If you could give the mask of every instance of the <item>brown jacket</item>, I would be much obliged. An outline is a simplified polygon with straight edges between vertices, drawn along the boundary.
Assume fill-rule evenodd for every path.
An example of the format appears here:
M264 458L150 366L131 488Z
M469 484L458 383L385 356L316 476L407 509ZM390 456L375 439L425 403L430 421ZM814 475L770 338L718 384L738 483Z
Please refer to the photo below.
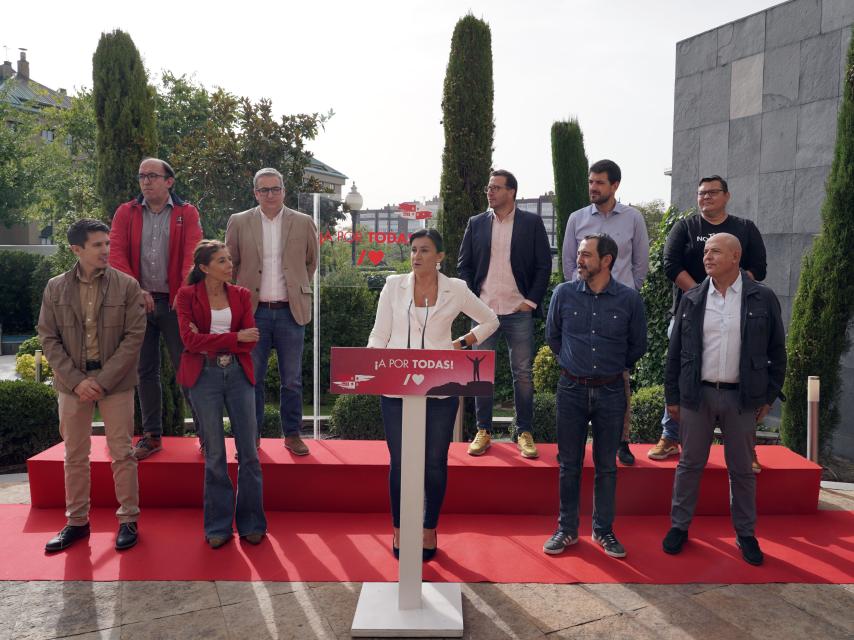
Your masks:
M285 207L282 225L282 261L287 287L289 306L296 322L305 326L311 319L311 280L317 267L318 241L317 229L311 217ZM251 292L253 313L257 307L263 262L262 213L259 206L230 216L226 232L226 244L231 255L236 283Z
M108 266L100 280L102 301L97 322L98 341L102 366L95 379L107 395L133 388L137 382L137 365L146 327L146 314L139 284L131 277ZM54 386L60 392L73 393L73 389L86 378L84 325L75 265L70 271L50 279L45 289L37 328L44 354L54 372Z

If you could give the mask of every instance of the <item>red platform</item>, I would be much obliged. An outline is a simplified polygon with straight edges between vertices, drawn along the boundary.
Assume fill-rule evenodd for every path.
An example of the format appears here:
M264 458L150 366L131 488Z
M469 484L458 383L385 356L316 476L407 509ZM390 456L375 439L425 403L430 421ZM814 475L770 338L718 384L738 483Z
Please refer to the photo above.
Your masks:
M308 441L312 453L304 457L291 456L278 439L263 439L260 455L264 478L264 501L266 509L299 512L344 512L357 513L388 512L388 452L383 441ZM467 443L453 443L449 458L449 485L442 513L542 515L556 515L558 508L558 470L555 444L539 444L540 459L522 459L513 444L496 444L482 457L467 456ZM164 438L164 450L138 464L142 507L200 507L202 503L204 464L193 438ZM758 450L763 469L757 480L757 511L761 514L813 514L817 511L821 468L782 446L761 446ZM618 466L617 511L619 515L669 515L676 458L656 463L645 456L651 445L632 445L637 461L633 467ZM64 507L63 447L61 443L27 461L33 507ZM721 445L713 446L702 484L696 515L729 515L728 481ZM104 437L93 437L91 462L93 507L116 507L110 465ZM589 445L582 477L582 513L589 514L592 509L593 465ZM229 469L234 479L238 467L233 458L233 441L227 440Z

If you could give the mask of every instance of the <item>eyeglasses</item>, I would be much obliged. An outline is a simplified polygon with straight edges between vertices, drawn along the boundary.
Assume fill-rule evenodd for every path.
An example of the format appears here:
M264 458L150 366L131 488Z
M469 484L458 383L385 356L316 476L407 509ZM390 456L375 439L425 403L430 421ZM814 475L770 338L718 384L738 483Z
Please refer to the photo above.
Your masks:
M150 181L154 181L158 178L165 178L169 177L164 174L152 173L140 173L136 175L140 182Z
M282 187L266 187L262 188L256 188L255 191L260 194L264 196L270 194L277 195L281 194L283 190Z
M493 193L498 191L502 189L507 189L507 187L499 185L490 185L484 188L484 193Z
M702 199L704 198L717 196L719 194L723 193L723 189L710 189L712 190L698 191L697 194L698 199Z

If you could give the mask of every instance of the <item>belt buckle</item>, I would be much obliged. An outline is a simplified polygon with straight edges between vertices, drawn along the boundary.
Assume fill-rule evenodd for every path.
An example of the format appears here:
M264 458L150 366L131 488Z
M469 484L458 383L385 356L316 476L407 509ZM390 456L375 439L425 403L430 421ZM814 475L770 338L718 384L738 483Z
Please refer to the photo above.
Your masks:
M216 358L216 362L219 367L224 368L228 367L232 361L232 354L218 354Z

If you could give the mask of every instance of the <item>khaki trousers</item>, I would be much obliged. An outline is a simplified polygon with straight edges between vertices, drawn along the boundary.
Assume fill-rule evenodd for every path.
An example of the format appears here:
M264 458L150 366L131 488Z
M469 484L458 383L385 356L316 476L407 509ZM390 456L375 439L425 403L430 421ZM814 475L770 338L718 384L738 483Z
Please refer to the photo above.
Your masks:
M81 401L77 395L60 392L58 396L60 432L65 445L64 467L67 521L70 526L81 526L88 522L90 503L90 474L91 428L95 403ZM137 463L132 450L133 420L134 416L133 389L109 395L96 402L104 422L108 449L111 457L115 494L120 506L116 513L120 523L136 522L139 512L139 496L137 472Z

